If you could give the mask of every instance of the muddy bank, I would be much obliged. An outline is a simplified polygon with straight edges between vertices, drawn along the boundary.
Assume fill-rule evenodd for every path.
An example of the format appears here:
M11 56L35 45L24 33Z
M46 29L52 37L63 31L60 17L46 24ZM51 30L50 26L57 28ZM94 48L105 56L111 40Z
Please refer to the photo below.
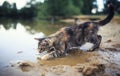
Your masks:
M102 49L104 48L100 49L96 50L98 51L90 52L85 52L77 51L71 52L73 53L68 55L68 56L60 58L53 59L51 60L44 61L37 59L39 60L35 63L36 62L24 61L16 62L16 63L11 65L12 68L15 68L20 71L26 74L27 74L27 76L58 76L119 76L120 74L120 63L119 65L120 61L119 57L120 55L120 51L118 50L114 51L106 48ZM30 75L31 74L33 75Z

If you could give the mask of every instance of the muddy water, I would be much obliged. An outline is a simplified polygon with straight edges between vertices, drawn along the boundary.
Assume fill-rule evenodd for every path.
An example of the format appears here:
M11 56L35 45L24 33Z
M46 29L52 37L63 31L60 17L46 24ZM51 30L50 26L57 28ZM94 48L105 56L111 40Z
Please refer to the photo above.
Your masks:
M47 61L43 60L38 60L39 63L42 64L50 66L63 65L68 65L72 66L77 64L80 63L85 63L89 60L87 59L93 55L95 54L91 53L81 53L83 52L79 53L79 55L73 54L75 55L71 55L71 54L64 57L52 59L50 60L45 60Z

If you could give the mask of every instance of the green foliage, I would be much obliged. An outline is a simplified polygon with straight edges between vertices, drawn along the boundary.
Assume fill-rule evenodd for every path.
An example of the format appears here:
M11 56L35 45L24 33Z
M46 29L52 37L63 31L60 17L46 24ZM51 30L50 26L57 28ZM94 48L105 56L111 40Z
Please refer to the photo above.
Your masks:
M11 16L15 18L17 17L18 13L16 5L16 3L13 3L13 6L11 10Z
M5 1L2 6L1 8L1 12L0 15L4 16L8 16L10 14L11 10L11 5L6 1Z
M74 0L76 1L72 0L45 0L45 2L44 3L40 3L39 8L38 12L39 10L38 15L40 17L46 17L44 16L49 17L70 17L71 16L80 14L80 10L81 6L79 5L78 5L79 3L80 5L82 1L80 0ZM78 4L77 3L75 5L75 1L78 2Z
M64 16L69 17L74 15L78 15L80 12L80 11L79 7L75 6L72 1L73 0L69 0L68 5L66 7L65 6L63 10Z
M19 19L18 18L26 19L30 19L36 17L37 11L36 10L36 6L31 4L30 3L29 7L24 7L20 10L17 9L16 3L13 3L12 6L9 2L5 1L2 5L1 7L0 5L0 12L1 10L0 14L0 18L4 17L7 18L12 18L17 19L15 18Z
M83 14L91 14L91 11L93 7L93 2L96 0L83 0L83 4L82 9L81 9Z
M96 1L97 0L46 0L42 3L40 2L36 2L36 0L31 0L26 4L27 5L19 10L17 8L16 3L10 4L9 2L5 1L2 5L1 7L0 5L0 17L12 18L19 19L17 18L28 19L36 18L43 19L47 19L51 18L51 21L53 17L53 20L57 18L60 19L58 18L63 18L70 17L74 15L85 14L90 15L88 14L92 14L91 11L94 8L92 7L97 7L97 4L96 6L92 3ZM120 11L120 1L116 0L109 0L112 1L113 4L116 5L116 10L119 15ZM106 12L106 9L104 9L105 11L101 12L103 13L103 12L105 13Z
M27 8L29 7L25 7L20 10L19 14L21 18L26 18L24 19L33 18L36 16L36 11L35 7L31 6L32 7Z
M46 3L40 3L42 2L36 4L37 6L37 17L40 19L46 19L48 16L47 7L48 7Z
M80 12L78 13L82 13L81 10L83 6L83 0L72 0L74 5L78 8L79 8L79 10Z

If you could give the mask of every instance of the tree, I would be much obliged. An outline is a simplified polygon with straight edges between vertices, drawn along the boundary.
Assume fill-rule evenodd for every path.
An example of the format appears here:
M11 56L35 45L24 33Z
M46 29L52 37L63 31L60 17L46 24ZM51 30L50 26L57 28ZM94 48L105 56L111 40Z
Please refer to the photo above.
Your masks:
M1 7L0 5L0 9L1 13L0 11L0 17L13 18L13 19L16 18L14 19L19 18L21 18L26 19L24 18L29 19L31 19L35 17L36 17L36 11L37 13L36 8L36 4L32 4L34 3L33 0L31 0L26 6L19 10L17 8L16 3L13 3L11 6L9 2L5 1L4 2L2 5ZM30 7L27 7L28 6Z
M79 5L74 5L75 1L74 0L69 0L67 6L63 8L66 8L62 10L64 11L64 14L65 17L69 17L74 15L78 15L80 12L80 10ZM72 2L74 1L74 3Z
M9 2L5 1L4 2L2 5L2 15L6 17L8 17L10 14L11 10L11 6Z
M48 6L46 2L42 3L40 2L36 4L37 10L37 17L40 19L44 19L48 18L49 14L48 16L48 11L47 10Z
M30 19L31 17L31 19L37 16L37 12L36 7L35 0L29 0L31 1L27 3L27 5L22 8L19 13L20 17L24 19Z
M80 13L82 13L81 10L83 6L83 0L72 0L74 5L79 8Z
M50 18L51 19L51 23L53 24L55 19L63 18L70 17L74 15L76 15L80 14L80 8L79 7L81 6L77 6L79 5L75 2L77 2L79 1L74 2L76 1L72 0L45 0L44 3L40 3L39 8L38 12L39 10L38 15L39 17ZM81 2L80 0L79 4L80 2ZM76 5L74 4L76 3Z
M74 2L73 4L73 0L45 0L45 5L46 3L47 7L46 11L49 16L56 17L56 16L59 17L69 17L73 15L79 14L80 12L79 6L76 5L78 4L74 5L75 1Z
M82 11L83 14L91 14L91 11L93 7L93 4L94 0L83 0L83 4Z
M11 10L11 17L16 18L18 17L18 12L17 8L16 3L13 3Z

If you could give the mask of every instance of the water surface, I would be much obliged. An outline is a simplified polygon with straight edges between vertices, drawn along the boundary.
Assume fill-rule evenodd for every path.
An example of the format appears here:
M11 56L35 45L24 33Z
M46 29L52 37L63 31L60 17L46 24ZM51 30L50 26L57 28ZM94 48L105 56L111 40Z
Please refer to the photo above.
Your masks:
M38 41L34 40L35 37L43 37L51 34L55 32L60 28L66 25L64 24L59 24L61 23L57 24L51 25L48 21L28 20L23 21L19 20L2 19L1 21L0 19L0 66L4 66L15 61L24 60L33 61L35 62L37 58L36 57L37 49L37 45Z

